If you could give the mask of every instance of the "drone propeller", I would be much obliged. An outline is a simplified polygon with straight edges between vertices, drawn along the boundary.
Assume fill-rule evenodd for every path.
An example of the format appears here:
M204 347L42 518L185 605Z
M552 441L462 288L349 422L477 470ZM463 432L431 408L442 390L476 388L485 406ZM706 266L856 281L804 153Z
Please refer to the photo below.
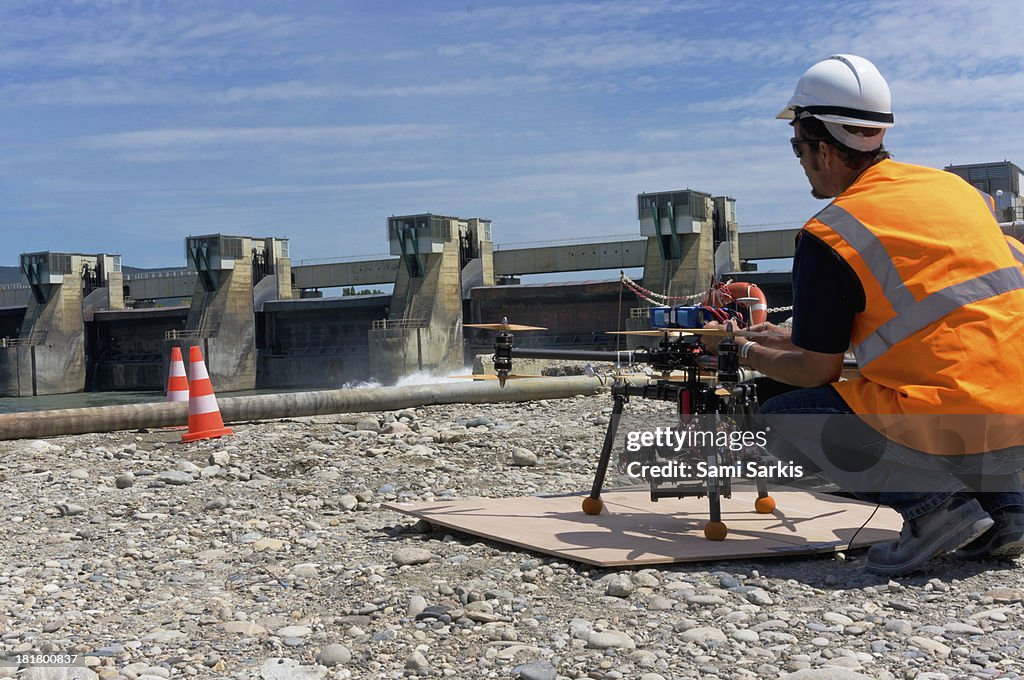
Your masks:
M542 326L523 326L520 324L463 324L462 328L481 328L490 331L548 331Z
M490 331L548 331L542 326L524 326L521 324L509 324L508 316L502 316L502 324L463 324L462 328L481 328Z

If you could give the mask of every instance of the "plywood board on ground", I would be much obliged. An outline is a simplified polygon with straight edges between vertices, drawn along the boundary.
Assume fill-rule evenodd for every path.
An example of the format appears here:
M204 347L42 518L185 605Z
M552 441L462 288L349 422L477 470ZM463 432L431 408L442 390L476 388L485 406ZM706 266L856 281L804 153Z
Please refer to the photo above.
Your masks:
M772 488L778 506L772 514L757 514L753 509L756 491L734 490L731 499L722 499L722 518L728 527L728 537L723 541L705 540L702 529L708 518L707 498L665 499L652 503L647 486L607 491L603 494L604 512L592 517L581 512L582 495L540 496L496 499L471 498L448 501L386 504L389 508L436 524L518 547L602 567L693 562L823 553L846 549L858 528L868 520L875 506L816 492ZM902 521L899 515L888 508L880 508L856 537L856 547L897 538Z

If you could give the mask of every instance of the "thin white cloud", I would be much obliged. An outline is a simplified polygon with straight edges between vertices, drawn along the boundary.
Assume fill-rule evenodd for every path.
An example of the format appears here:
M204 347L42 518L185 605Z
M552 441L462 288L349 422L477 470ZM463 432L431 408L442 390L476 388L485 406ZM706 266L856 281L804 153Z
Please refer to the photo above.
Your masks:
M555 88L550 76L539 74L530 76L481 77L430 83L361 86L293 80L268 82L256 85L233 86L223 89L212 89L208 86L175 83L157 84L140 77L77 77L9 83L0 87L1 107L64 105L91 107L179 105L187 103L230 106L248 103L265 103L319 101L338 101L348 99L398 99L408 97L459 97L491 94L540 92Z
M437 138L448 134L449 127L444 125L393 124L380 125L314 126L230 128L171 128L96 135L80 138L77 143L80 147L123 149L156 149L183 146L196 146L252 144L312 144L327 143L343 145L367 145Z
M48 69L73 66L126 67L132 65L177 62L200 63L205 60L217 60L223 63L226 58L272 58L307 49L295 41L305 35L320 32L329 21L321 17L295 17L284 15L203 11L195 12L144 12L133 8L106 12L68 12L58 3L49 10L28 15L10 9L0 13L0 67L44 66Z

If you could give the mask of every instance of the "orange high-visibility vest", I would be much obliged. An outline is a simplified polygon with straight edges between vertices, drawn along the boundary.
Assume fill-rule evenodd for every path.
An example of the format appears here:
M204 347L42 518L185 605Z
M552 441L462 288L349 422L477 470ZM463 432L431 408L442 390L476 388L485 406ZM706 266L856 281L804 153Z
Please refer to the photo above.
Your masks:
M903 442L933 453L971 453L1024 443L1024 418L1000 420L1000 414L1024 414L1024 253L1006 240L980 192L952 173L885 160L867 169L852 185L803 227L826 243L852 267L864 289L865 309L854 318L851 343L862 377L832 384L857 415L952 416L971 413L996 426L990 433L959 432L960 443L949 447L935 442L926 419L903 418L910 432ZM899 418L880 419L894 426Z

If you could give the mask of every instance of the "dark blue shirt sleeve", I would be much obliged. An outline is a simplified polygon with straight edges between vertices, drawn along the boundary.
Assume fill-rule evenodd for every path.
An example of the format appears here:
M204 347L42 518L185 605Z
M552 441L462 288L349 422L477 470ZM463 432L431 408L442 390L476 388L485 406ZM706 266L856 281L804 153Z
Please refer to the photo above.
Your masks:
M846 352L850 345L854 316L864 310L865 298L863 287L850 265L820 239L803 230L797 237L793 263L793 326L791 340L799 347L816 352L830 354Z

